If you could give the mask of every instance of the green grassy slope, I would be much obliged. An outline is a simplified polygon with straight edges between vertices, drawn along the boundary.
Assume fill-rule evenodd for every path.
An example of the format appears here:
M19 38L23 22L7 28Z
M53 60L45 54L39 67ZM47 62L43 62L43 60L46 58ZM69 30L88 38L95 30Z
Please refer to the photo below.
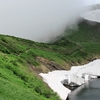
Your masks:
M78 28L79 29L74 31L74 29L69 36L68 35L69 39L73 40L71 41L80 42L89 42L87 43L91 42L94 43L92 42L99 43L100 43L100 24L98 23L93 24L95 25L90 25L88 22L84 21L80 23Z
M39 52L35 53L35 51L36 49L41 50L37 48L39 47L40 49L41 47L37 45L37 43L26 40L20 39L13 37L5 36L1 35L0 38L0 100L60 100L56 93L55 93L45 84L44 83L41 78L39 78L35 72L35 70L32 70L31 67L33 66L37 68L40 64L40 63L36 61L36 54L40 55L37 53Z
M56 42L52 44L47 44L39 43L28 40L18 38L9 36L1 35L0 36L0 99L7 100L49 100L60 100L56 93L53 92L42 80L39 76L38 74L41 72L46 72L51 70L60 69L70 69L66 66L67 64L67 60L66 56L71 54L73 52L78 50L82 48L83 47L79 46L75 43L71 42L68 40L67 39L66 44ZM73 50L70 50L70 48L73 48Z
M87 53L87 54L91 55L95 55L93 56L98 55L96 56L100 55L100 24L98 23L94 25L89 25L88 23L84 22L83 22L79 24L79 29L77 31L73 31L72 34L71 34L68 36L66 37L68 38L72 41L76 42L83 46Z
M38 74L42 72L47 72L53 70L65 69L69 69L73 65L77 65L81 64L86 63L95 58L100 57L100 31L99 24L95 26L88 25L87 23L83 22L79 24L79 29L74 31L75 30L70 30L70 34L68 36L68 31L66 31L64 37L61 38L57 40L53 43L43 44L45 43L39 43L32 41L24 39L14 37L10 36L0 35L0 100L60 100L56 93L55 93L43 82L41 78Z
M6 55L2 53L0 53L0 100L15 100L13 99L18 100L57 100L57 99L59 100L59 96L58 98L57 95L44 84L43 81L39 78L33 73L29 70L28 66L24 64L24 61L22 64L19 62L22 62L20 58L15 56L16 55L7 55L6 53Z

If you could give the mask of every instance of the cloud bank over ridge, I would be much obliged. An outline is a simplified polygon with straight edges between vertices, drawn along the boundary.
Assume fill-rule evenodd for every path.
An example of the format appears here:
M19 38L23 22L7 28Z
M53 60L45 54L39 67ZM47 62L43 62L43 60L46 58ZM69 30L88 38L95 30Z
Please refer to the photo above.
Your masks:
M83 1L77 0L40 0L1 0L0 3L0 33L4 34L9 35L20 37L33 40L36 41L45 42L52 38L53 38L59 35L64 32L65 29L71 25L72 25L77 22L77 17L81 12L82 14L82 7L83 7L85 3Z

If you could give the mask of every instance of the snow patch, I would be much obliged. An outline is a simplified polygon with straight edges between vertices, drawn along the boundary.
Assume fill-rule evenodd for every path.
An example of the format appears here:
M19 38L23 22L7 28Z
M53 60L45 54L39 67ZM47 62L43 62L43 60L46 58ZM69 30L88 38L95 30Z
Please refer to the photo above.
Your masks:
M84 84L85 82L86 81L90 79L90 77L93 78L97 78L97 76L100 76L100 59L96 60L94 60L94 61L84 65L80 66L74 66L70 69L72 70L67 71L61 70L53 71L46 74L47 73L40 73L40 76L42 76L44 81L45 82L49 85L51 89L52 89L56 92L57 92L59 96L60 96L62 100L66 100L66 99L68 95L71 91L71 90L67 89L69 88L64 87L63 82L66 80L68 80L68 83L71 83L72 82L77 84L80 85Z
M90 11L81 15L82 18L89 21L98 22L100 23L100 9L96 10Z

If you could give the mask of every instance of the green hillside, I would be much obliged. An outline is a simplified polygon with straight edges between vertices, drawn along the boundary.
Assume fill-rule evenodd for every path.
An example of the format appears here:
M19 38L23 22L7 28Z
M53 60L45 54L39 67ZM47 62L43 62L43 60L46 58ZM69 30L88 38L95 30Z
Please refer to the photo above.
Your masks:
M95 23L92 25L85 21L84 21L80 23L78 27L78 30L74 30L76 31L72 30L74 31L70 30L71 32L71 34L69 34L69 37L68 35L69 39L73 40L71 41L80 42L90 42L94 43L92 42L98 43L96 42L100 43L100 24L99 23ZM67 33L67 30L66 31Z
M100 57L100 32L99 23L95 26L88 25L87 23L83 22L79 24L79 29L77 30L66 30L63 37L56 40L55 42L51 43L39 43L32 41L11 36L0 35L0 100L60 100L56 93L55 93L43 82L41 76L40 78L39 73L44 72L46 72L54 70L62 70L66 69L68 70L73 65L78 65L86 63L92 60Z
M93 55L98 57L100 54L100 24L98 23L96 23L93 25L88 24L86 21L84 21L80 23L79 26L78 30L76 31L72 31L71 34L67 35L66 37L70 39L70 40L75 42L83 46L86 51L86 53L90 55L91 56L92 55L93 57Z
M13 37L5 36L1 35L0 38L0 100L59 100L59 98L53 91L49 89L47 85L43 83L42 79L38 76L37 75L33 69L34 68L38 68L40 64L40 63L36 61L36 56L35 51L37 47L38 49L37 43L26 40L20 39ZM36 67L33 67L34 66Z
M61 69L69 69L69 66L67 66L67 60L66 56L75 51L81 48L81 47L76 45L76 44L69 41L66 41L69 43L64 45L62 42L59 46L56 42L53 44L47 44L39 43L28 40L18 38L10 36L0 35L0 100L42 100L60 100L56 93L55 93L43 82L41 77L38 74L41 72L47 72L52 70ZM69 49L73 47L73 51ZM67 50L68 52L65 51Z

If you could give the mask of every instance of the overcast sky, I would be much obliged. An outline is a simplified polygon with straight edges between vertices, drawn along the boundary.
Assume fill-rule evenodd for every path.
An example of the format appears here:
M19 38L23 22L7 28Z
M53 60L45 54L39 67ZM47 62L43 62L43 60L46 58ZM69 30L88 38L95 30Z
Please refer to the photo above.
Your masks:
M86 6L87 5L96 4L100 3L100 0L83 0Z
M0 33L3 34L15 36L30 39L36 41L40 41L44 42L48 40L48 39L56 36L62 33L68 25L74 23L74 21L76 17L80 12L80 10L79 8L83 7L82 6L94 3L96 3L100 2L100 0L86 0L86 2L78 0L0 0Z

